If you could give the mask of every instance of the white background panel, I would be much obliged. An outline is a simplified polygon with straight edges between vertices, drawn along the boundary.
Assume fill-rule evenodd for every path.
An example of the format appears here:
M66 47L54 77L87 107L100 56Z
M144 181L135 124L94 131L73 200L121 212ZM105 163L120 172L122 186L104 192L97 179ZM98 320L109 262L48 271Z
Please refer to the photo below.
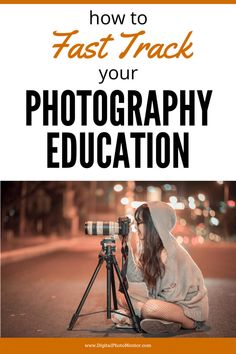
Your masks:
M236 80L235 61L236 54L235 39L235 27L236 9L234 5L108 5L2 5L0 15L1 46L0 69L1 86L0 123L0 179L5 180L158 180L232 180L236 178L235 159L235 84ZM201 113L196 106L196 127L179 126L179 109L171 114L169 127L156 127L152 124L148 127L115 127L108 123L103 127L94 126L90 113L88 127L81 127L79 99L75 124L71 127L65 127L60 123L58 127L43 127L42 122L42 108L33 115L33 125L27 128L25 120L26 112L25 102L26 90L58 90L60 93L65 90L105 90L108 94L114 89L123 90L125 97L128 90L136 89L142 93L144 104L148 90L157 90L161 113L162 90L171 90L178 92L182 90L213 90L209 111L209 122L207 127L201 127ZM47 150L46 137L48 131L67 131L77 134L81 131L93 131L96 135L103 131L107 131L112 135L114 145L117 132L146 131L157 133L163 131L170 133L174 131L189 132L190 146L190 164L188 169L181 167L174 169L171 163L168 168L162 169L155 167L151 169L146 168L144 163L141 169L134 169L134 145L131 140L127 140L131 165L130 169L125 169L121 163L119 169L101 169L95 162L93 168L83 169L79 163L74 167L67 169L48 169L46 161ZM144 53L135 59L130 56L122 60L118 58L118 53L123 49L126 42L120 38L120 32L133 33L143 29L147 32L143 39L154 43L163 41L167 43L175 41L182 42L189 31L193 31L192 38L194 56L190 59L147 59ZM58 39L52 35L53 31L65 32L77 29L81 32L71 42L90 42L112 33L116 40L109 46L109 55L104 59L67 59L65 50L57 59L52 58L56 50L51 47ZM98 70L126 68L138 68L135 80L106 80L103 85L98 83L100 79ZM99 14L126 14L125 25L89 25L89 10ZM129 13L133 12L146 14L148 20L146 25L130 25ZM113 146L105 151L110 154L115 150ZM60 148L59 153L55 159L60 161ZM145 155L145 147L141 150Z

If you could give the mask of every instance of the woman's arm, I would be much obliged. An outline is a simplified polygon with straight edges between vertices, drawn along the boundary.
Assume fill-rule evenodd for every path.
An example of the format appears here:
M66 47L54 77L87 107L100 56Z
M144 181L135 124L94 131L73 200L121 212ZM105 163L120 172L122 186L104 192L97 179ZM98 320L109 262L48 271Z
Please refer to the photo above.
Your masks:
M138 256L139 252L138 245L138 238L137 234L131 233L130 234L128 240L128 245L129 251L128 255L127 274L127 278L129 282L144 282L144 280L142 272L139 268L137 264Z

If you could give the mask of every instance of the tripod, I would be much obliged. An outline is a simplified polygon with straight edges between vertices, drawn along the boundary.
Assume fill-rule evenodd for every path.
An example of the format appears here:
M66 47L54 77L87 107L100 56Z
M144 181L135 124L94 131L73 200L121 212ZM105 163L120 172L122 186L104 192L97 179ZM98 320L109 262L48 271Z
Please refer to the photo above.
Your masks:
M72 330L74 327L79 317L82 316L80 313L92 287L95 280L99 272L104 261L106 262L107 276L107 310L106 308L107 315L107 319L111 319L111 312L121 314L117 311L118 308L115 283L114 274L114 268L117 275L127 303L130 312L130 316L126 315L128 317L132 319L134 327L137 332L142 332L140 325L139 317L135 315L134 309L132 304L126 287L123 280L121 272L114 254L112 253L116 250L115 246L115 242L114 238L110 237L101 241L102 250L100 252L98 256L99 260L94 272L90 280L82 298L78 307L76 311L72 317L69 325L68 330ZM113 302L114 310L111 309L111 290L113 297Z

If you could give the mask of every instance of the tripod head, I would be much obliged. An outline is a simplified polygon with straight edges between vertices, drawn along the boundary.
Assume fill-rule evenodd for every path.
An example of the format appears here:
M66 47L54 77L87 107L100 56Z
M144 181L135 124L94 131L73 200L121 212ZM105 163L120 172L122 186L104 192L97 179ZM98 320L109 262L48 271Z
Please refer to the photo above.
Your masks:
M116 251L115 236L112 235L112 236L105 237L100 243L102 247L102 251L107 255L108 253L111 254Z
M100 243L102 247L102 251L106 254L108 253L108 248L110 253L116 252L116 239L119 237L116 235L110 235L106 237L100 242ZM124 236L121 241L122 243L121 251L122 257L122 267L123 265L124 257L125 259L128 255L128 251L127 240Z

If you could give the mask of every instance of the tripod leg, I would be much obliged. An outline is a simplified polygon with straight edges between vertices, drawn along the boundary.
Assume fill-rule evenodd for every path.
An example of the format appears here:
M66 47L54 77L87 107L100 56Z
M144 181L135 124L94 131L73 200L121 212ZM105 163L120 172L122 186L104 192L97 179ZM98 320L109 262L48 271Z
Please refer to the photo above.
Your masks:
M104 261L104 258L99 256L99 259L98 264L93 274L87 287L79 305L76 311L72 317L69 325L68 330L72 330L79 316L83 306L90 291L93 284L100 269Z
M142 332L140 325L139 317L135 315L134 309L124 282L122 278L122 275L115 257L114 254L112 257L113 263L115 267L116 272L122 288L131 316L135 327L138 332Z
M106 260L107 276L107 319L111 319L111 265L112 267L111 261L109 257L108 256Z
M111 273L111 283L112 287L113 301L114 309L117 310L118 308L117 300L116 291L115 281L114 274L113 264L112 262Z

